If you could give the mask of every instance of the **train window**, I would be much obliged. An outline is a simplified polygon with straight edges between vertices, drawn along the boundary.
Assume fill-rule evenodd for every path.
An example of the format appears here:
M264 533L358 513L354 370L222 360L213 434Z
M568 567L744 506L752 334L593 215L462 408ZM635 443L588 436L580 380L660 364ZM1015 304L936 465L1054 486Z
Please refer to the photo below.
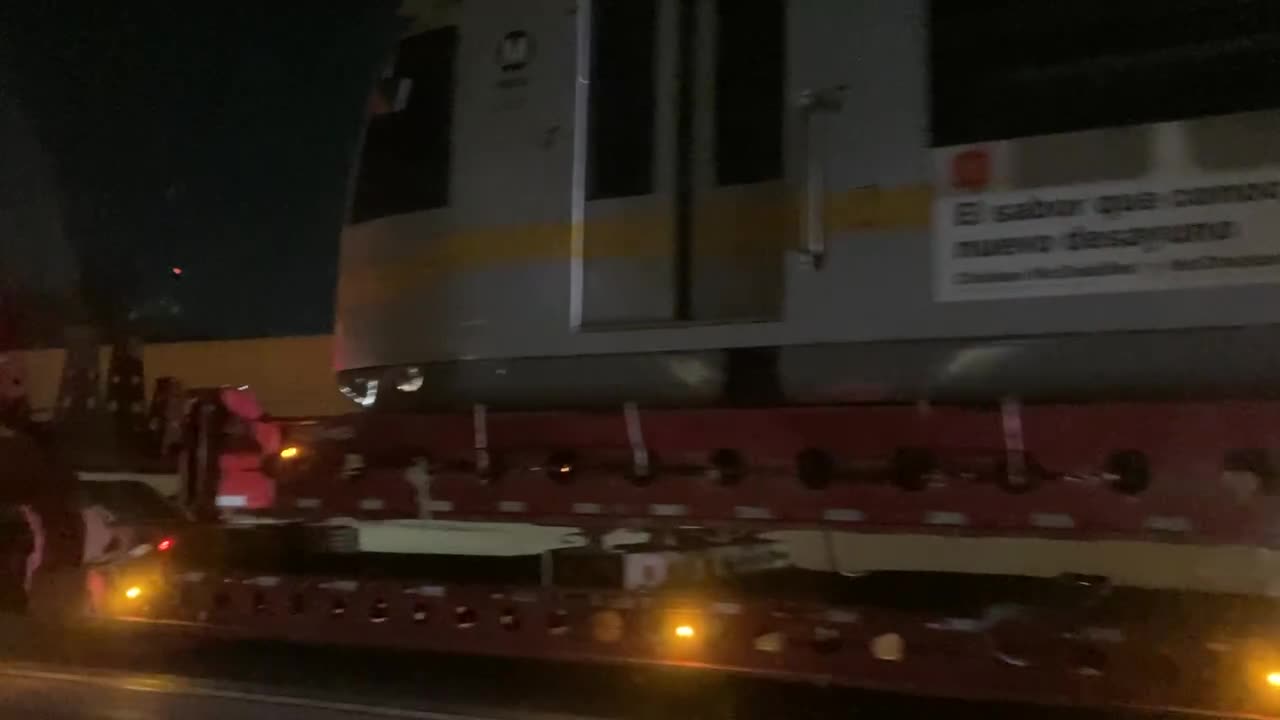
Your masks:
M655 145L657 0L597 0L592 5L591 67L589 104L587 193L590 200L651 194L654 189L654 149Z
M1280 56L1280 6L1272 0L1125 0L1079 0L1070 3L1057 0L933 0L930 10L933 144L945 145L1174 120L1280 107L1280 86L1272 78Z
M717 180L722 186L777 180L783 176L783 135L786 49L786 14L783 0L717 0L716 68L715 163Z
M439 208L448 204L451 168L452 118L458 33L456 28L450 27L417 34L402 41L391 74L380 84L373 101L373 113L365 140L352 206L351 222L360 222L386 216Z

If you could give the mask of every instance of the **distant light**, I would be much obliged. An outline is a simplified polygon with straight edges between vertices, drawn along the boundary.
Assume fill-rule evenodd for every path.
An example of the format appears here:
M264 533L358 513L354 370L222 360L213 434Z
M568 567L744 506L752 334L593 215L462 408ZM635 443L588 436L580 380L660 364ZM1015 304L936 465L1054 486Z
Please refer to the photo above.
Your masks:
M163 538L156 546L157 550L162 552L170 550L173 546L174 542L172 538Z
M563 464L558 467L558 472L562 474L568 474L572 472L572 465L568 464Z
M300 453L300 449L295 446L289 446L280 450L279 455L280 459L289 460L298 457Z
M674 628L674 633L678 638L689 639L694 638L696 634L694 627L690 625L680 625Z
M182 276L184 272L183 268L178 266L174 266L170 268L171 274L176 277Z
M1267 684L1273 687L1280 687L1280 672L1271 672L1266 676L1266 680Z
M142 589L138 586L131 586L124 593L127 599L136 599L142 595Z

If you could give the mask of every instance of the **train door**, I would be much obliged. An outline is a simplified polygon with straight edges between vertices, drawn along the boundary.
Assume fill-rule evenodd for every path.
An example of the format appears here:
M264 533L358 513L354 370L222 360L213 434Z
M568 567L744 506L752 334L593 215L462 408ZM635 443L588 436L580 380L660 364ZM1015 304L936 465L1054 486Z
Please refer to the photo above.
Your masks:
M784 178L784 137L786 133L786 0L684 0L684 13L695 25L686 31L694 40L693 64L695 81L690 103L689 200L689 314L697 321L771 319L780 314L783 286L782 262L788 237L798 226L798 215L792 211Z
M585 115L585 161L581 177L584 206L577 259L581 268L581 323L587 327L634 323L669 322L676 318L676 293L674 173L675 122L672 101L675 91L674 56L670 49L675 21L673 0L594 0L590 6L579 62L589 67Z
M583 214L578 249L581 327L773 319L781 312L783 244L794 223L784 183L786 0L592 0L585 24L582 64L589 68L584 120Z

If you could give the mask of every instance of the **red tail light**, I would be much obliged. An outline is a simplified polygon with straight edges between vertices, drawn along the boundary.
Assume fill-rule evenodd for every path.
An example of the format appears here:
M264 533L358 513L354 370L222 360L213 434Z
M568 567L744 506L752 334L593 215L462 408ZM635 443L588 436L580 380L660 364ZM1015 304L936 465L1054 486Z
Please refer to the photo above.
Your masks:
M162 552L170 550L173 546L174 540L171 538L166 537L158 542L156 546L157 550Z

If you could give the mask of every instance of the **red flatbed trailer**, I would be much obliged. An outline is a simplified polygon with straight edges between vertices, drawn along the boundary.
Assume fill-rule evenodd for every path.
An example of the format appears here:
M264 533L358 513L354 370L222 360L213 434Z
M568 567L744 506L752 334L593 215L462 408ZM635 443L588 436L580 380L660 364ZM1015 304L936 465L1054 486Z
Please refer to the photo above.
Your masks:
M198 406L183 468L187 499L218 543L289 551L200 561L173 552L138 585L126 563L100 621L166 624L215 635L603 662L686 665L911 693L1069 705L1146 707L1223 715L1276 715L1280 680L1272 596L1280 403L1220 401L1220 397L1274 397L1275 301L1274 210L1274 117L1252 97L1222 97L1195 111L1142 91L1194 72L1224 91L1265 75L1274 19L1262 2L1243 3L1217 53L1181 32L1209 16L1194 4L1147 15L1140 4L1037 18L1046 9L916 2L460 2L430 4L431 21L412 23L378 85L340 262L335 363L343 391L373 412L340 418L253 421L256 447L221 450L212 404ZM642 529L661 539L693 526L727 538L793 530L889 543L904 537L946 538L923 574L847 577L835 561L817 584L805 573L766 570L739 581L624 589L528 580L438 577L418 559L393 572L379 553L349 553L296 535L360 536L367 524L446 520L565 524L599 537L612 528ZM1086 573L1053 578L966 572L967 560L1006 540L1196 552L1180 587L1143 587ZM1079 404L816 406L815 402L913 398L990 399L1005 395L1099 399ZM474 401L537 407L602 403L641 400L598 412L387 413ZM1095 39L1126 72L1099 73L1092 45L1058 38ZM1133 47L1131 27L1159 15L1150 46ZM1116 397L1208 397L1206 402L1115 403ZM1225 561L1254 570L1245 579L1210 576ZM648 409L646 397L680 406L734 405L715 409ZM973 602L954 601L958 584L983 588ZM1147 555L1116 558L1136 575ZM1186 255L1211 240L1214 255ZM760 396L779 406L743 409Z
M191 479L197 484L217 483L223 512L255 516L254 525L213 526L202 533L257 535L260 548L293 527L338 533L386 523L449 519L572 525L597 538L610 528L644 529L657 537L698 526L711 537L737 538L780 529L850 530L887 539L898 535L1132 542L1238 552L1270 553L1275 500L1265 494L1280 421L1280 403L1229 403L1024 406L1009 402L1000 407L799 407L766 409L648 410L626 407L615 413L473 413L406 416L374 413L334 418L272 420L282 444L255 467L244 451L222 457L220 474ZM200 634L591 662L688 665L789 679L950 697L1085 706L1179 709L1245 716L1277 712L1279 657L1271 640L1279 608L1269 597L1190 588L1140 588L1095 576L1017 577L938 571L859 574L784 569L633 589L561 583L554 575L500 572L458 580L411 559L392 570L377 553L346 554L342 563L273 564L256 550L258 563L174 557L169 576L140 602L119 603L108 614L113 620L174 625ZM254 509L226 502L227 488L269 483L271 505Z
M281 463L270 514L313 519L337 516L377 519L424 517L613 527L621 524L728 525L758 529L799 527L990 536L1020 535L1087 540L1122 539L1274 546L1280 502L1268 491L1276 472L1269 454L1280 445L1280 403L1223 402L1020 406L986 409L916 406L677 410L663 409L608 413L478 413L471 415L357 415L330 419L279 421L281 435L300 457ZM427 499L404 477L405 469L419 462L430 478ZM1236 474L1256 483L1232 490ZM342 469L347 458L357 458L357 468Z

